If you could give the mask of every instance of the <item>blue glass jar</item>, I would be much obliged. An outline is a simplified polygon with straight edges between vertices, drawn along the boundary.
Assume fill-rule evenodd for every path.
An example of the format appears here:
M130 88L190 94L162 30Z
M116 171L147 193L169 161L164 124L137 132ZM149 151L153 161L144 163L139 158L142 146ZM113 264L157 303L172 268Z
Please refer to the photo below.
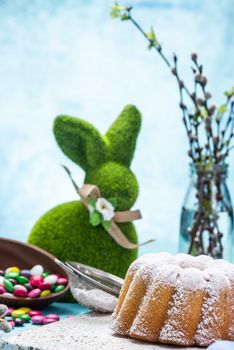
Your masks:
M232 262L233 236L233 209L230 194L226 183L228 166L224 164L216 166L212 165L191 164L191 180L185 196L184 202L182 207L180 223L179 251L191 254L195 256L202 254L208 255L214 258L223 258Z

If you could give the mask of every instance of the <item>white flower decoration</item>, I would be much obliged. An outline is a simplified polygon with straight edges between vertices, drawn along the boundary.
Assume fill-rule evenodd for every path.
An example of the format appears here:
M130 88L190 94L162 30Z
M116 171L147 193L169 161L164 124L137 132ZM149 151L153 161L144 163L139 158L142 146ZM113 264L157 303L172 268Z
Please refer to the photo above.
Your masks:
M114 212L114 208L112 204L104 198L102 197L101 197L97 199L96 206L96 210L100 213L102 214L103 218L105 221L109 221L113 218L115 214Z

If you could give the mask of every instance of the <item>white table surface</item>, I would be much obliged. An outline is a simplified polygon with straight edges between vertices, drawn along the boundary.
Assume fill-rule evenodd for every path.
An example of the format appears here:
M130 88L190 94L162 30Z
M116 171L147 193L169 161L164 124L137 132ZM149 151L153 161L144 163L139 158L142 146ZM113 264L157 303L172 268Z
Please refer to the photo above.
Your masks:
M200 348L193 348L169 346L142 342L131 339L126 337L122 337L114 335L110 328L110 316L104 315L86 314L66 319L56 323L45 326L6 338L0 341L0 349L3 350L98 350L165 350L169 350L187 349L195 350Z

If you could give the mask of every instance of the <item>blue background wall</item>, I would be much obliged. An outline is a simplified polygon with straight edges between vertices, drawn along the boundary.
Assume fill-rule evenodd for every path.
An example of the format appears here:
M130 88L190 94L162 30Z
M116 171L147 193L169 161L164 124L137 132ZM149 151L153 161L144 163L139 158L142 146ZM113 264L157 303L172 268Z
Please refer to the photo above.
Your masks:
M110 19L109 11L113 2L105 0L86 1L0 0L0 170L0 235L25 240L32 226L39 216L54 205L78 198L60 165L64 163L70 167L78 183L82 184L84 173L63 156L56 145L51 130L54 117L58 114L65 113L87 119L104 133L123 107L129 103L136 104L143 114L143 124L134 161L132 167L140 183L140 195L136 206L142 209L144 219L137 223L141 241L152 237L158 240L143 250L157 250L165 249L175 252L177 248L180 209L188 182L188 165L186 136L184 131L178 106L178 93L176 83L158 56L146 49L146 43L130 24ZM179 56L181 73L191 84L190 53L197 50L209 77L209 85L217 104L222 103L222 92L233 85L234 79L233 65L234 49L234 9L232 0L187 0L133 1L135 15L147 29L154 24L159 40L169 56L175 50ZM229 187L234 196L233 154L230 160Z

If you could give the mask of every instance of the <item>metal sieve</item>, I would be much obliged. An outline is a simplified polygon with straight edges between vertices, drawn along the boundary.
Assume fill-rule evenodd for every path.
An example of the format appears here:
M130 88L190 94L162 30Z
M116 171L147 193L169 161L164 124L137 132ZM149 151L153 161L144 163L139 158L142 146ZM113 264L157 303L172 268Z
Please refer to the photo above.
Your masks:
M70 288L72 293L74 297L80 304L85 306L97 312L112 312L114 309L117 302L118 297L123 284L123 279L111 274L93 267L76 262L69 261L63 262L55 258L55 262L66 270L69 276Z

